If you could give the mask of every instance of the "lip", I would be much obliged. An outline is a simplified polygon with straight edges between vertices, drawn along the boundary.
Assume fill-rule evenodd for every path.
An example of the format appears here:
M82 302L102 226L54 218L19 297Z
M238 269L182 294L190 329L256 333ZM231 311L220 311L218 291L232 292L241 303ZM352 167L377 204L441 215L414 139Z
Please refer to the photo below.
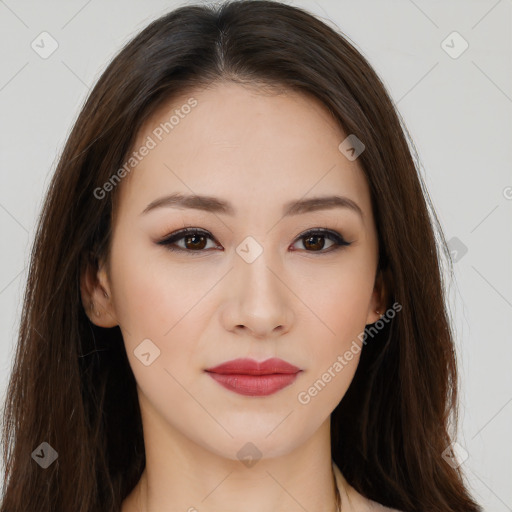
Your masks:
M229 361L205 370L214 380L227 389L242 395L251 396L266 396L274 393L290 385L297 377L301 369L281 359L273 358L261 362L251 359L243 358Z

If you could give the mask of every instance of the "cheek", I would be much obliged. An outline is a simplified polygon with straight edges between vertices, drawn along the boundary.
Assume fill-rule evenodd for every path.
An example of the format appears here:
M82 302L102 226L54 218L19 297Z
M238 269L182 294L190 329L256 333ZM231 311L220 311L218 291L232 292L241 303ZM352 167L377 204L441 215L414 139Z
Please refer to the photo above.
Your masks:
M305 296L304 301L310 308L316 317L323 322L322 329L328 339L330 334L338 348L347 341L364 330L366 322L374 284L372 273L368 270L371 266L360 266L356 259L347 260L336 267L331 267L321 271L317 271L315 277L308 282L304 283L305 289L309 290Z
M331 413L343 398L352 381L358 365L363 343L357 338L361 329L360 324L354 316L350 316L351 312L358 313L352 309L341 310L344 304L340 302L340 307L329 316L328 312L325 313L325 322L334 333L328 331L325 327L321 326L322 330L328 332L325 336L309 337L307 350L309 365L302 379L296 394L297 406L302 413L322 417Z
M202 349L197 345L205 328L204 324L211 316L205 310L209 304L207 294L219 278L211 272L197 272L198 266L188 265L177 266L163 251L150 251L146 248L137 250L132 246L131 250L115 260L112 266L113 288L116 312L122 331L126 349L134 374L143 386L161 386L155 372L149 373L137 356L141 351L140 346L147 346L148 350L158 355L151 364L150 369L159 369L158 373L162 379L162 369L167 369L181 382L188 380L195 367L199 368L201 363L196 353ZM119 244L113 256L121 254L122 244ZM170 378L165 374L163 378L166 382ZM140 344L145 340L151 340L145 345Z
M200 299L189 296L186 291L187 280L183 274L169 269L160 268L154 264L140 265L141 260L128 255L117 268L116 309L121 328L128 359L138 387L151 411L155 409L169 424L173 422L171 411L181 410L192 407L190 397L185 390L192 390L194 382L190 381L196 374L195 369L200 363L196 356L197 348L194 340L200 339L199 331L203 328L195 321L193 306ZM188 283L190 289L194 289L193 284Z
M139 336L152 336L161 337L171 332L180 322L187 321L187 314L199 300L205 288L199 276L192 271L192 266L179 266L172 262L171 256L166 257L165 250L152 248L141 242L138 246L131 245L129 250L123 251L123 241L120 237L112 252L112 274L114 286L115 306L120 323L125 326L126 330Z
M315 317L310 325L311 333L316 330L317 336L310 334L308 344L309 359L312 363L306 383L300 388L305 397L303 402L298 395L299 403L318 403L329 409L335 407L350 385L358 365L363 345L362 341L373 287L373 277L366 267L355 260L346 259L346 264L328 270L325 275L317 274L315 280L306 284L311 292L307 294L305 302L311 308Z

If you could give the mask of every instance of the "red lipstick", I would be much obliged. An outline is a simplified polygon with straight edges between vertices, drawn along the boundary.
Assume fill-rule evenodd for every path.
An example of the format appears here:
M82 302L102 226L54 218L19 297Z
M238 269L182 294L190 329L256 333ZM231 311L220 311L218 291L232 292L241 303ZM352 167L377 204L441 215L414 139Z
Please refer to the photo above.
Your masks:
M214 367L205 370L213 379L226 388L239 394L251 396L266 396L274 393L289 385L294 381L301 370L297 367L277 358L272 358L261 362L251 359L243 358L226 362Z

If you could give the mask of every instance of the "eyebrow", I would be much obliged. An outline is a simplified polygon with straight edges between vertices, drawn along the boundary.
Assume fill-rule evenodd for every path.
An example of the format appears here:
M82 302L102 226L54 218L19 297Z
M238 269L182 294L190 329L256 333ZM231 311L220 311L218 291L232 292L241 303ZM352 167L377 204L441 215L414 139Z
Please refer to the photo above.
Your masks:
M225 214L233 216L237 213L232 204L226 201L212 196L190 195L177 193L159 198L151 202L140 214L145 214L155 209L163 207L185 208L201 210L213 213ZM305 199L294 200L284 204L283 209L283 216L290 216L302 214L320 210L324 210L336 208L345 208L351 210L359 215L364 220L364 215L358 204L348 197L336 195L330 196L322 196Z

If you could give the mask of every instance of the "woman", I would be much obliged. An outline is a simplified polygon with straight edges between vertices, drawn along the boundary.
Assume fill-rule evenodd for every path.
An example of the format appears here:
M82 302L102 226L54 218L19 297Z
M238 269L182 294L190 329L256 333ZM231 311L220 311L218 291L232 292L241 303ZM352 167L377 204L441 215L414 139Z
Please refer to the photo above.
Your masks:
M366 60L344 37L303 10L276 2L252 1L180 8L151 23L118 54L93 89L68 139L49 189L35 240L14 367L8 389L4 421L5 484L1 511L104 511L143 512L168 510L323 511L478 511L457 464L446 462L450 447L449 420L456 423L457 377L453 340L446 309L434 228L438 228L443 254L448 255L442 232L417 172L400 120L384 87Z

